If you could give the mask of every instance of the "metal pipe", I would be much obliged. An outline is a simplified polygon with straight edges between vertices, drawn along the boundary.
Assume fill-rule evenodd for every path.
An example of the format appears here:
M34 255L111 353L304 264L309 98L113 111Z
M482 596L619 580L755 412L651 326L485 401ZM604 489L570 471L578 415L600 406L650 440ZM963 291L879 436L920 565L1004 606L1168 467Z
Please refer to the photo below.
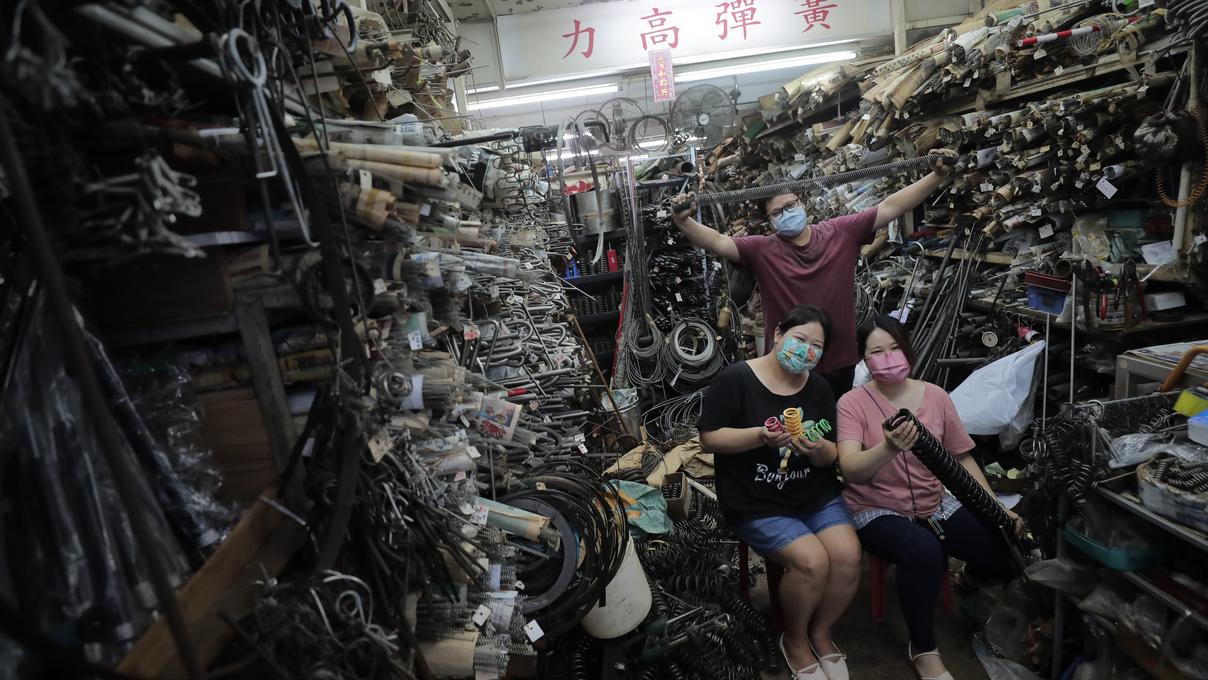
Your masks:
M1189 210L1189 206L1185 205L1190 194L1192 183L1192 166L1191 162L1184 162L1180 172L1179 192L1177 199L1179 206L1176 210L1174 220L1172 246L1176 253L1181 252L1185 242ZM1189 71L1189 88L1188 109L1199 106L1199 45L1193 45L1189 58L1190 62Z
M55 255L39 209L34 200L35 194L15 141L8 116L3 114L0 118L0 161L10 184L18 224L25 236L40 279L61 330L66 366L80 389L81 397L107 464L112 470L112 479L147 564L158 603L165 616L183 666L191 680L202 680L205 676L194 647L160 553L151 547L155 541L144 510L136 497L137 491L133 479L138 472L130 468L124 454L124 442L99 382L68 292L61 265ZM0 110L9 110L7 97L0 95Z

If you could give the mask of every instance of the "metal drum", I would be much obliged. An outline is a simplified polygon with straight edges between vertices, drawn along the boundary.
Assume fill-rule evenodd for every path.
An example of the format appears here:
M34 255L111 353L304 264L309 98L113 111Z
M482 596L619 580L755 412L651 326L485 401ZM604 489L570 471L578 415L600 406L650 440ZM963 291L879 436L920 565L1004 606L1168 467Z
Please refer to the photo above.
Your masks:
M615 207L619 199L614 191L589 190L574 194L572 198L578 217L584 226L583 235L592 235L615 230L620 227L620 219Z

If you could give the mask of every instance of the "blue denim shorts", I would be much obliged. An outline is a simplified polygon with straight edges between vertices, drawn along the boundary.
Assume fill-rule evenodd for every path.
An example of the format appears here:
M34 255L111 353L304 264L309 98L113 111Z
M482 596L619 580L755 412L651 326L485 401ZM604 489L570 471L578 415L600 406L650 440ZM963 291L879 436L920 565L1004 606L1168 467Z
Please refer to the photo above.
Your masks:
M810 516L771 516L740 522L734 529L739 538L759 554L766 557L782 550L794 541L804 536L821 533L827 529L841 524L854 525L852 517L842 497L840 495Z

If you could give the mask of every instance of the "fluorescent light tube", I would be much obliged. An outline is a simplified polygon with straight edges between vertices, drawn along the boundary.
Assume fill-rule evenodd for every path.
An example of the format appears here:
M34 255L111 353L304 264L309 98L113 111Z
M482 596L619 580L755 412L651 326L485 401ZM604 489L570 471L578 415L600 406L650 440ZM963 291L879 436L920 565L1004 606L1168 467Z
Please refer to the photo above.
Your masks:
M854 51L836 51L789 58L770 60L722 67L675 72L675 82L692 82L748 73L782 69L842 61L847 61L855 59L857 55Z
M500 89L498 85L489 85L481 87L469 89L466 91L467 95L472 95L485 93L498 91Z
M619 85L613 84L550 91L520 96L473 101L468 103L468 110L483 110L516 106L535 103L617 93Z

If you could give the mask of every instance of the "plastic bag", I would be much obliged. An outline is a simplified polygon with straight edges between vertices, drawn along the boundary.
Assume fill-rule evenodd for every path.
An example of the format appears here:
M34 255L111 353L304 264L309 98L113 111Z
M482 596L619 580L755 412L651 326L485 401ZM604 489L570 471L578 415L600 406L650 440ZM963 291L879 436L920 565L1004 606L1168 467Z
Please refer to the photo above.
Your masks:
M1055 558L1034 563L1028 566L1025 573L1031 581L1080 598L1088 594L1094 589L1097 579L1094 570L1067 558Z
M624 509L629 525L643 534L668 534L672 528L665 497L660 490L647 485L628 481L614 480L610 482L617 490L620 500L625 504Z
M1008 426L1025 405L1032 388L1035 365L1045 348L1045 342L1039 342L976 370L952 392L951 396L961 420L969 434L980 435L996 435Z
M1192 463L1208 464L1208 449L1187 439L1184 433L1136 433L1124 435L1111 440L1112 455L1109 460L1109 466L1113 469L1129 467L1141 464L1163 453L1169 454Z
M151 545L138 545L114 481L114 473L99 445L93 419L85 409L78 384L67 372L58 325L40 298L29 302L30 308L5 374L9 377L0 410L0 444L13 455L6 472L15 491L13 511L5 520L5 550L23 559L10 561L13 582L20 584L9 601L27 616L26 626L52 634L66 644L79 647L91 662L115 664L134 638L150 623L155 602L144 550L157 551L174 587L182 584L190 569L132 448L124 440L118 454L125 458L135 496L133 500L152 531Z

